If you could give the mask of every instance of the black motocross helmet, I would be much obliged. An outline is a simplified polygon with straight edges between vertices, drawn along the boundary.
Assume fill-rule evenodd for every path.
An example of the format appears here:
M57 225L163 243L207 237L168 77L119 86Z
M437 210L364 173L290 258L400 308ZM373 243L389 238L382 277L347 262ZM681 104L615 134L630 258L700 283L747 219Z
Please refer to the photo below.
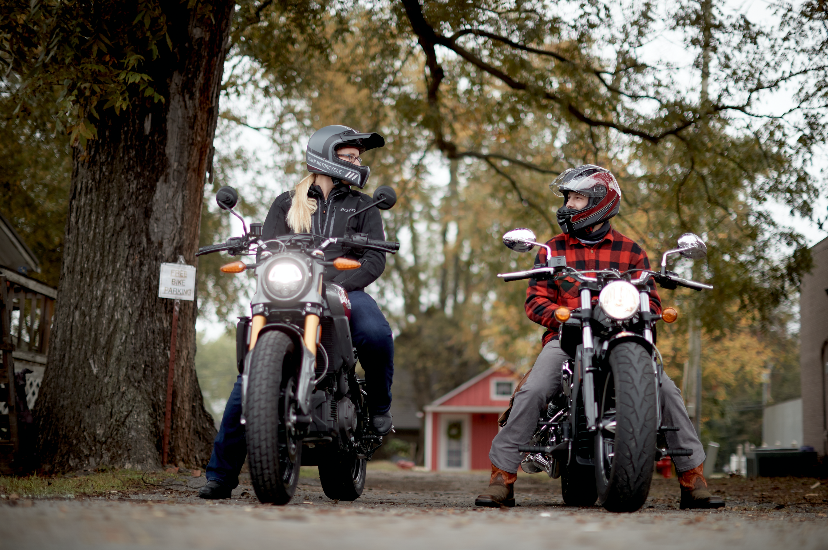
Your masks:
M367 166L358 166L339 158L335 152L339 149L345 147L354 147L363 152L371 149L383 147L385 143L384 137L376 133L361 133L351 128L340 125L330 125L317 130L311 137L308 143L306 153L307 168L309 172L326 175L362 189L367 182L371 169Z
M564 204L557 212L557 220L563 232L570 234L587 234L591 232L591 228L608 220L619 212L621 193L620 186L610 171L595 165L584 165L579 167L567 169L550 184L550 188L560 196L564 197ZM569 192L575 192L588 197L588 202L585 208L577 210L566 207Z

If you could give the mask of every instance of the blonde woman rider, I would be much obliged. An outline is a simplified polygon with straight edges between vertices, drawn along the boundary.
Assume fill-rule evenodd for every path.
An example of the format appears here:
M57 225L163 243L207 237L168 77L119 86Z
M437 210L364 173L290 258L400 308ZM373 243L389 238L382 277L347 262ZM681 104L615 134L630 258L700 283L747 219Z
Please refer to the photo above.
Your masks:
M360 133L346 126L332 125L316 131L307 143L306 158L308 175L297 184L294 189L277 197L270 209L263 227L263 238L268 239L287 234L306 233L329 237L342 237L348 234L363 233L370 239L386 240L379 209L372 208L351 218L351 214L372 203L370 197L356 190L364 188L370 174L370 168L362 165L361 153L384 146L384 138L376 133ZM368 402L373 428L378 435L385 435L393 429L390 411L394 355L392 332L385 317L372 297L364 289L379 278L385 267L385 253L369 250L359 253L336 250L334 245L325 250L328 255L344 255L359 260L362 266L356 270L326 273L325 279L345 288L351 303L351 329L353 341L366 374ZM246 456L245 430L241 422L241 382L239 377L229 398L206 474L208 482L199 492L200 498L215 499L229 498L231 492L238 484L238 476Z

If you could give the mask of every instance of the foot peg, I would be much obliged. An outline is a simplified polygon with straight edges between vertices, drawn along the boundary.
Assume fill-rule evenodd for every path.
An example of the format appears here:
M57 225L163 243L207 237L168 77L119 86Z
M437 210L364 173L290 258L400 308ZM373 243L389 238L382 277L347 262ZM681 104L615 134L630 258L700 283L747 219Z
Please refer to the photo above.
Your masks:
M682 449L667 449L661 450L661 458L667 457L682 456L692 456L693 451L689 449Z

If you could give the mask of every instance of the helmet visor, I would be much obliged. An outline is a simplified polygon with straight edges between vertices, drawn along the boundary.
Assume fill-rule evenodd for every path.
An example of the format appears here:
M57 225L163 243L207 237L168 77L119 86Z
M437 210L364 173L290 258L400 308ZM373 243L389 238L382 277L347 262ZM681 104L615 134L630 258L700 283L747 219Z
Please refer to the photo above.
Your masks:
M606 195L608 184L601 175L609 173L607 171L598 167L589 167L577 169L569 169L565 171L549 185L551 189L558 197L564 197L567 192L575 192L588 197L602 197Z
M384 146L385 142L384 138L378 133L358 133L344 133L340 135L340 141L336 145L336 149L349 146L357 148L362 152L377 148L380 148Z

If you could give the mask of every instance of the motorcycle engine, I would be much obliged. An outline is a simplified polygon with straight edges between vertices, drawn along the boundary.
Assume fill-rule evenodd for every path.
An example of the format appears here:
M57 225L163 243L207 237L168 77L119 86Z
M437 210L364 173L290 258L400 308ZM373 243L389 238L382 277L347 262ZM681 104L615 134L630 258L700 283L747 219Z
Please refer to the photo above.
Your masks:
M351 400L348 397L340 399L337 403L337 412L338 428L342 438L345 440L351 440L357 428L357 418L355 406Z

